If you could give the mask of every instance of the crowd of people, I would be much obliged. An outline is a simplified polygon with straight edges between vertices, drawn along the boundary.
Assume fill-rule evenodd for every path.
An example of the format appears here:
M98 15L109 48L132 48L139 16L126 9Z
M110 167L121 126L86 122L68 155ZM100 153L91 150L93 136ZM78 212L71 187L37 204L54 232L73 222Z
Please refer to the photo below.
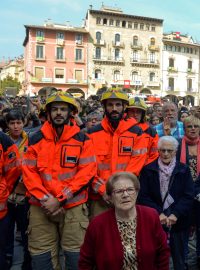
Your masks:
M197 266L200 270L200 110L198 106L189 108L166 100L149 105L140 97L129 98L126 92L119 88L111 88L103 92L101 96L91 96L86 100L81 98L76 99L71 95L58 89L47 96L31 98L26 96L11 98L0 97L0 161L0 270L11 270L15 249L14 243L16 236L22 242L24 258L22 266L22 270L60 270L64 266L68 270L110 269L115 270L168 270L171 255L174 270L188 270L189 239L192 232L196 233L196 252Z

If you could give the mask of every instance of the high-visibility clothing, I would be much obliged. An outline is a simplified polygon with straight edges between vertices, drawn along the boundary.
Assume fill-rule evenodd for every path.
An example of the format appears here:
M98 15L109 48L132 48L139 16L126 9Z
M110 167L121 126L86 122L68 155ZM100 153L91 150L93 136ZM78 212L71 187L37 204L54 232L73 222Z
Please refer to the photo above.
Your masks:
M147 158L145 164L146 165L154 161L159 156L158 151L157 145L158 143L159 138L157 133L155 129L149 126L149 124L145 122L146 123L138 123L137 125L143 130L145 139L147 140Z
M7 135L2 132L0 132L0 219L1 219L6 215L7 211L7 200L9 195L12 191L14 184L21 173L21 166L19 158L19 155L17 147Z
M22 167L23 169L23 179L26 187L31 196L30 203L35 204L39 204L43 200L49 196L53 196L63 203L65 202L64 208L69 208L82 203L86 202L88 197L87 186L89 182L96 173L96 162L92 142L85 134L78 132L81 130L75 125L71 126L69 125L65 125L61 136L58 140L55 130L49 122L45 122L41 130L30 136L28 149L24 156Z
M136 126L137 122L133 118L131 119L121 120L116 130L113 130L107 117L105 117L100 124L96 126L89 130L88 134L92 140L94 145L95 154L97 159L97 175L93 181L92 186L94 193L98 193L101 195L105 192L105 184L109 177L114 173L118 171L130 171L138 176L145 162L147 153L146 142L143 138L143 133L140 127ZM93 193L90 197L95 198Z

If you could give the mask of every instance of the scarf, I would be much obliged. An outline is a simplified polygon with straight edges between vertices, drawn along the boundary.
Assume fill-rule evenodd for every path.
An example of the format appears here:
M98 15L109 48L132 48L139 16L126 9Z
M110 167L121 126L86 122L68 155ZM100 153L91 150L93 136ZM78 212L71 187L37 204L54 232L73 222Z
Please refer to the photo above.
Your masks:
M189 145L197 145L197 175L199 175L200 171L200 140L199 136L197 139L192 140L185 136L182 139L181 151L180 160L182 163L186 164L186 144Z
M160 189L162 201L163 201L168 190L169 183L171 176L176 164L176 157L174 157L168 165L164 164L159 157L158 159L159 173Z

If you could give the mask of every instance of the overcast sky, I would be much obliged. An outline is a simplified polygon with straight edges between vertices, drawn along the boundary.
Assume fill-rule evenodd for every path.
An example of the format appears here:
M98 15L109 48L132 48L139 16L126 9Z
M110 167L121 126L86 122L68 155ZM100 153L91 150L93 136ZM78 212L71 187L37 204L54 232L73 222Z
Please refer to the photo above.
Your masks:
M102 1L94 0L1 0L0 13L0 60L17 57L24 53L23 41L25 37L25 30L24 25L42 25L48 18L57 23L64 23L68 21L74 26L80 26L90 4L92 4L94 9L101 9ZM200 41L200 18L199 14L200 8L200 0L191 0L189 1L183 0L107 0L102 3L106 6L113 6L121 8L125 14L151 17L164 19L164 32L168 32L173 31L191 35L195 39Z

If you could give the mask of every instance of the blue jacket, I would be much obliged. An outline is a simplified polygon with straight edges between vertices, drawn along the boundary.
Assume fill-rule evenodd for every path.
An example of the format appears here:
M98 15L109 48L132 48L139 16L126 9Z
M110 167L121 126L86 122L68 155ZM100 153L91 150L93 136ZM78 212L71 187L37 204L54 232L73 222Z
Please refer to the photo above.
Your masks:
M172 230L176 231L180 231L186 229L190 224L189 214L192 207L194 195L194 186L189 167L186 165L177 161L176 165L171 176L172 184L169 190L169 194L173 197L174 201L167 211L167 213L163 211L163 204L161 196L160 189L159 172L158 159L144 167L141 172L140 179L140 191L138 197L138 204L145 205L156 209L159 214L164 213L168 216L173 213L178 219L176 224L172 226Z

